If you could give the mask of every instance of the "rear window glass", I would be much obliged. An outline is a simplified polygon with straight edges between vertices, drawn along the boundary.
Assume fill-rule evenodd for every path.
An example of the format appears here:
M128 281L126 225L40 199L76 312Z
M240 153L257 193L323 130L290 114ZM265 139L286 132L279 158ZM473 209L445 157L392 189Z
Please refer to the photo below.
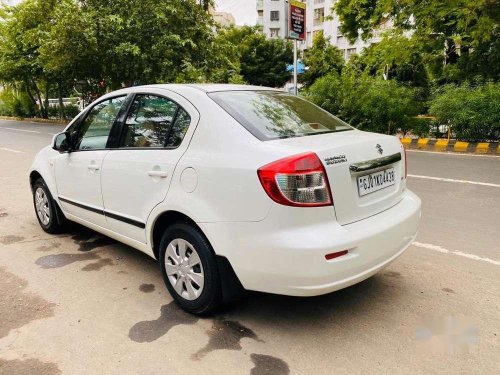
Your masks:
M282 92L272 91L227 91L223 92L213 92L208 95L255 136L261 140L268 140L313 135L354 129L341 120L308 101L299 97Z

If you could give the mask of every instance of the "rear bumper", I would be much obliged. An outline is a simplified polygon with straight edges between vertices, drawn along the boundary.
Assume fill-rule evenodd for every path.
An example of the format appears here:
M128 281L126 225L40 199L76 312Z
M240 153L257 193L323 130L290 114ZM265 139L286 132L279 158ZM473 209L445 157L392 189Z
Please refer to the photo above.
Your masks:
M312 209L297 208L274 205L266 219L260 222L246 223L200 223L201 227L211 242L217 254L227 258L245 289L273 293L296 296L313 296L329 293L357 283L371 276L382 269L404 252L416 236L421 214L421 203L419 198L407 189L402 199L398 204L383 212L352 224L341 226L333 219L334 215L331 207ZM324 255L344 250L349 250L347 255L327 261Z

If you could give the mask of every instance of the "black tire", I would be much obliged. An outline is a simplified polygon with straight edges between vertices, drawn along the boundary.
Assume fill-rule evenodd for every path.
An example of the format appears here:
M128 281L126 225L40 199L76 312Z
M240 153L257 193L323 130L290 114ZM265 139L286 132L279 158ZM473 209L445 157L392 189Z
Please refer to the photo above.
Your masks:
M222 291L220 277L214 252L208 241L202 233L195 227L187 223L180 222L170 225L163 235L160 244L159 258L161 270L164 282L171 295L178 305L184 310L190 313L201 315L210 313L222 303ZM185 298L177 293L170 281L166 271L165 258L171 263L166 252L167 247L172 241L177 239L186 241L193 246L200 259L204 276L204 284L201 293L196 299L190 300Z
M35 214L40 225L44 231L48 233L53 234L61 233L64 229L66 224L66 220L63 214L54 200L47 186L42 178L38 178L33 185L33 202L35 210ZM40 188L47 197L48 209L50 213L49 218L47 223L43 223L37 212L36 195Z

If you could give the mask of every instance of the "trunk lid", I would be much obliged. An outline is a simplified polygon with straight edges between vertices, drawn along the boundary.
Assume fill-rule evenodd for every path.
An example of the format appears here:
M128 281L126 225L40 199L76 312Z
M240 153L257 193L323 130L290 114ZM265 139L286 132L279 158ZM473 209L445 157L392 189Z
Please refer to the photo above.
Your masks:
M274 145L287 147L291 153L314 152L318 155L326 170L333 198L335 213L337 220L341 225L349 224L377 214L393 206L399 202L406 187L404 152L401 144L396 137L373 133L352 130L348 131L268 141ZM367 189L358 185L371 180L371 184L382 183L383 178L387 178L387 182L377 187L370 188L370 181ZM367 176L363 179L357 180L361 176ZM390 175L393 171L394 175Z

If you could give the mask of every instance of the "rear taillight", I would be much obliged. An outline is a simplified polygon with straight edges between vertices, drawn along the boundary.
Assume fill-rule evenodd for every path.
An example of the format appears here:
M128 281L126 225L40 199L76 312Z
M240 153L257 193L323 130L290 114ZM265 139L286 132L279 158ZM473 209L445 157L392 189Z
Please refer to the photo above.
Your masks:
M278 203L289 206L308 207L315 207L332 205L332 200L330 189L326 172L318 156L314 153L304 153L279 160L264 166L258 169L258 175L264 189L271 199Z

